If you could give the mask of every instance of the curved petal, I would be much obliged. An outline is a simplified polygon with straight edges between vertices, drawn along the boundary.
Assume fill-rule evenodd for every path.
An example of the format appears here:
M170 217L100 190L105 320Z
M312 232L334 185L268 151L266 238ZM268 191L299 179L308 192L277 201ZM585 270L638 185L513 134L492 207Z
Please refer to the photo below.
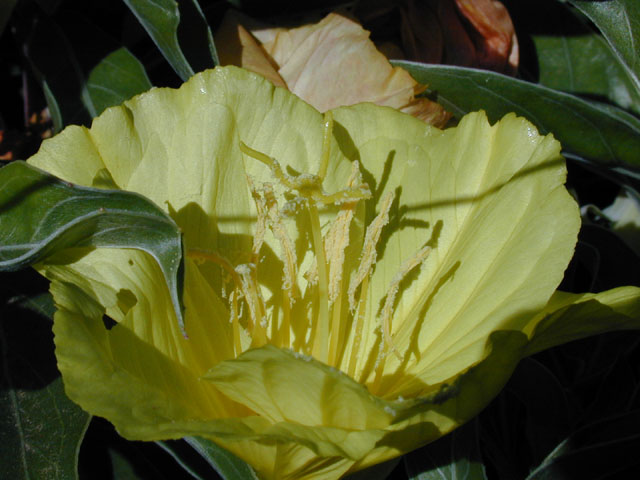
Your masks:
M481 362L464 372L450 383L442 385L439 391L422 399L407 400L400 398L394 402L397 413L395 422L388 428L385 435L368 455L353 465L350 471L354 472L404 454L421 446L436 440L475 416L498 394L513 372L526 347L527 339L521 332L504 330L492 333L485 345L485 357Z
M564 188L565 168L555 139L540 136L528 122L511 115L491 127L482 113L466 116L457 128L442 132L388 108L361 105L336 110L332 157L323 186L330 193L344 188L354 160L361 161L363 177L373 192L373 199L361 203L350 236L359 241L389 191L396 195L376 250L379 258L367 287L365 325L358 343L351 325L337 324L345 334L341 370L355 357L359 364L353 377L290 351L269 346L249 350L236 359L230 315L223 297L223 275L219 266L186 262L185 292L187 340L181 336L159 268L143 253L131 250L79 250L59 255L38 268L51 280L58 311L55 318L56 352L69 396L91 413L106 417L128 438L151 440L196 435L212 439L253 464L264 477L295 475L321 478L323 469L338 474L390 458L434 440L476 414L500 389L523 353L527 339L520 329L532 334L534 349L555 342L555 322L538 316L560 280L574 247L579 221L577 207ZM177 90L155 89L107 111L94 121L92 129L70 128L47 143L32 162L62 177L85 184L109 177L117 186L139 192L166 208L184 230L186 246L218 253L235 266L251 254L257 207L247 185L247 175L269 182L275 177L266 165L241 153L240 142L277 159L288 173L316 173L322 155L323 116L295 97L240 69L225 68L198 74ZM260 252L268 256L259 281L276 296L282 284L274 253L280 247L271 235ZM379 355L382 340L381 311L394 282L400 285L387 324L400 357ZM302 263L310 260L309 220L297 218L287 224ZM312 302L306 297L295 303L290 316L305 331ZM427 246L433 249L420 268L402 270L402 265ZM353 272L357 256L349 250L345 276ZM102 318L105 313L119 323L109 331ZM89 159L77 170L77 158ZM549 306L567 307L562 299Z
M194 419L198 420L246 414L246 409L222 397L213 386L199 381L194 372L164 354L151 344L142 340L123 325L116 325L110 330L106 329L102 320L104 309L97 300L74 283L87 284L80 279L62 274L52 284L51 289L58 309L55 315L54 329L58 366L63 376L68 396L90 413L108 418L125 436L138 439L157 439L162 425L180 420Z
M184 293L186 330L190 338L184 338L179 328L171 307L169 294L160 269L150 256L136 250L100 249L91 251L79 250L57 255L39 267L39 271L53 281L62 281L73 284L96 300L104 309L106 314L137 337L140 341L145 342L172 360L194 371L195 375L203 374L215 363L233 356L231 330L226 307L209 286L192 262L187 262ZM215 329L218 335L210 335L211 329Z
M218 231L230 235L252 235L251 222L256 214L245 180L245 166L239 148L240 140L259 151L276 158L282 166L301 172L316 172L321 158L323 127L322 115L286 90L277 88L259 76L234 67L207 71L193 77L178 89L156 88L133 98L121 106L111 108L95 119L90 130L75 126L44 142L41 151L30 159L31 163L65 179L90 186L100 170L106 168L119 188L139 192L162 207L178 212L198 205L203 211L198 219L181 225L190 246L220 250L217 244ZM255 161L247 161L246 173L270 177L269 170ZM251 244L244 238L227 249L250 249ZM346 163L337 184L341 187L343 178L350 172ZM78 158L82 158L82 168L77 168ZM241 188L224 188L230 184ZM192 215L184 221L197 219Z
M73 125L64 129L61 133L43 141L39 150L36 154L29 158L28 162L56 176L71 182L86 186L92 186L98 172L106 168L102 159L94 144L90 130L84 127Z
M261 479L276 480L324 480L341 478L353 465L355 461L340 457L320 457L313 451L303 446L290 443L280 443L264 444L253 441L240 441L226 442L225 447L237 456L250 464L259 475Z
M287 421L307 425L335 426L355 430L386 427L391 422L393 415L384 409L388 407L373 396L362 386L340 371L317 361L312 357L267 345L260 348L251 349L234 359L225 361L213 367L204 377L215 385L229 397L244 404L257 413L273 422Z
M400 109L411 108L419 119L434 104L440 111L440 120L447 117L442 108L426 99L417 99L413 96L425 89L404 70L390 65L388 60L375 46L369 38L370 34L354 21L338 14L331 13L318 23L288 30L277 29L258 30L254 33L264 41L264 47L278 65L278 72L290 90L322 112L344 105L350 105L365 101Z
M589 336L610 331L634 329L640 329L640 288L634 287L621 287L599 293L573 294L559 291L554 294L543 311L534 318L523 331L530 336L530 341L525 354L530 355L551 347Z
M357 383L345 374L310 357L287 350L268 345L261 348L251 349L234 359L221 362L211 369L204 377L232 400L246 406L274 424L284 435L316 443L329 442L335 445L333 454L358 459L368 452L384 432L380 431L390 424L395 413L386 403L371 395L364 386ZM331 453L331 449L324 448L325 455Z
M369 177L377 180L375 198L378 202L386 192L394 192L396 199L379 249L383 251L371 280L368 337L358 378L373 382L372 362L381 336L375 331L380 315L380 306L401 263L427 244L433 248L418 275L408 276L396 302L392 323L393 342L402 355L401 361L390 355L386 358L385 373L390 373L378 388L387 395L415 395L421 387L407 379L413 376L427 386L439 383L482 359L485 338L496 329L522 329L533 313L543 307L559 283L573 251L580 222L577 206L563 186L566 172L559 145L551 136L542 137L527 120L509 115L491 127L483 113L465 116L458 127L443 131L428 129L413 119L391 110L360 105L336 110L334 116L340 127L336 136L346 156L358 156ZM407 373L405 377L390 374L394 371Z
M95 119L91 128L71 127L44 143L41 151L30 159L31 163L73 182L90 185L105 171L119 188L138 192L168 211L183 231L186 248L214 252L234 265L249 262L256 219L256 208L247 185L246 175L275 181L270 169L256 160L244 157L239 150L241 141L255 149L278 160L285 171L316 173L322 157L323 121L321 114L286 90L278 89L259 76L233 67L204 72L193 77L178 89L157 88L133 98L121 106L108 109ZM334 148L331 165L323 186L329 191L341 190L350 171L349 163ZM223 275L219 266L207 264L198 267L215 291L222 291ZM264 277L273 292L281 280L281 269L267 268L277 274ZM266 242L274 252L281 250L276 241L267 235ZM295 225L290 226L292 239L296 240Z

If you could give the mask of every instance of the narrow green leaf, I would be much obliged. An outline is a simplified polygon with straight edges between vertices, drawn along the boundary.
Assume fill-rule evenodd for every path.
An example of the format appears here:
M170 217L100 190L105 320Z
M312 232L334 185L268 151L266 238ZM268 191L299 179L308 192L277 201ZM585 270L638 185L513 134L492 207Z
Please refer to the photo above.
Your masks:
M171 441L158 441L154 443L171 456L180 467L181 467L192 477L197 480L204 480L214 477L219 480L219 476L211 470L211 464L203 458L184 440L175 440ZM198 456L197 461L205 462L207 469L205 472L197 468L197 463L193 459L193 455Z
M640 93L637 89L633 79L603 37L593 31L578 35L556 36L533 36L539 67L539 82L546 87L573 93L593 95L605 98L623 108L640 113Z
M185 440L226 480L249 480L253 479L257 480L258 478L252 468L247 464L228 451L220 447L211 441L200 437L186 437Z
M601 165L612 166L626 163L640 167L640 121L622 111L613 115L610 109L552 89L491 72L468 68L423 64L405 61L393 61L394 65L401 66L410 72L415 79L437 93L439 102L457 116L476 110L485 110L491 121L496 121L509 112L514 112L532 121L542 133L551 132L562 144L564 148L580 156L598 161Z
M136 474L134 466L129 461L127 458L114 449L108 449L108 454L110 459L113 472L113 480L142 480L142 478Z
M572 4L587 16L600 30L628 70L634 81L636 89L640 93L640 3L636 0L612 0L604 1L582 0L569 0Z
M640 465L640 458L637 454L640 448L640 432L637 427L640 423L640 411L636 410L599 421L576 432L564 441L528 476L527 480L559 480L579 478L630 478L622 473L632 471L637 472Z
M135 95L150 89L152 85L143 66L133 54L127 49L122 47L107 55L91 72L86 84L86 90L97 115L103 112L106 108L120 104Z
M56 370L50 320L42 315L44 306L49 299L39 296L33 299L29 296L7 299L5 295L7 288L24 276L20 274L2 274L3 290L0 294L0 427L0 457L2 461L0 477L13 480L41 479L66 480L77 478L77 464L79 447L91 417L65 396L61 378ZM25 303L36 310L25 309Z
M150 201L138 194L117 190L106 190L77 186L61 180L22 161L12 163L0 169L0 270L16 270L43 260L60 250L75 247L133 248L145 251L155 259L163 272L181 329L183 325L181 302L183 261L180 230L170 217Z
M213 36L200 7L197 0L187 0L179 3L173 0L124 0L126 4L138 19L166 59L184 82L197 71L215 66L218 62L217 55L213 41ZM186 26L179 30L182 14Z
M482 462L478 442L477 421L473 420L434 443L412 452L404 457L406 469L410 480L486 480L485 468Z
M44 292L39 294L22 297L17 297L15 300L17 305L23 308L34 312L42 316L52 319L56 310L51 292Z

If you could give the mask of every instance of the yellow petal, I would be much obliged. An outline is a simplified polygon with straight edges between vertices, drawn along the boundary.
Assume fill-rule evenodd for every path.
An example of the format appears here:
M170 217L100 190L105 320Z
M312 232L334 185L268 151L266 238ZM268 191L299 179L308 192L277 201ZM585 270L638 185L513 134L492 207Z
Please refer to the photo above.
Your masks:
M529 334L534 350L557 341L554 309L544 309L572 254L579 222L577 207L564 188L565 168L554 138L540 136L527 121L511 115L491 127L484 114L471 114L455 129L443 132L392 109L363 105L335 110L331 154L322 187L329 195L342 190L358 164L373 197L354 206L352 225L326 251L334 253L346 244L342 289L332 286L332 302L342 307L330 325L344 337L331 345L338 369L278 347L282 335L274 334L273 318L266 318L259 343L232 321L227 276L243 276L245 298L254 293L274 316L282 310L284 254L290 253L292 277L312 264L313 242L331 230L334 217L345 205L322 205L312 231L309 212L293 213L286 220L265 196L290 196L295 188L279 186L275 168L246 153L249 147L277 161L283 176L322 171L323 117L293 95L237 68L225 68L198 74L178 90L155 89L101 115L90 129L68 129L46 145L32 161L63 177L87 184L110 177L118 187L139 191L167 209L184 231L187 250L209 252L187 258L185 288L187 340L179 332L158 266L142 252L123 250L78 250L60 254L38 268L50 278L58 310L55 321L57 355L69 396L90 412L110 419L127 438L154 440L195 434L214 440L253 464L264 478L336 476L396 456L439 437L476 414L500 389L522 354ZM314 334L315 289L311 288L290 307L291 347L304 352ZM268 209L276 235L262 227L264 238L253 239L259 209ZM246 175L263 185L264 203L254 201ZM348 304L352 295L354 304L362 297L362 324L357 325ZM105 313L119 323L107 332L101 319ZM76 160L87 156L88 163L76 171ZM276 345L250 349L238 357L238 351L266 343ZM366 237L370 254L360 258ZM624 316L636 312L621 303ZM354 361L354 376L345 375Z
M141 339L128 328L118 325L106 331L102 320L104 309L95 298L77 285L88 286L79 278L59 271L51 287L58 310L55 315L54 329L58 366L63 376L67 395L87 411L108 418L126 437L149 440L162 438L161 431L174 421L193 419L209 419L219 415L242 415L246 410L222 397L212 386L199 381L194 371L172 358L147 339ZM122 295L124 291L115 293Z
M366 457L354 464L351 471L357 471L406 453L439 438L477 415L499 392L507 381L521 356L527 342L526 336L520 332L510 331L496 331L486 340L484 360L453 379L431 395L416 399L397 399L394 405L397 410L396 420L387 430L386 434Z
M72 125L68 127L61 133L43 141L39 151L29 159L29 163L39 167L54 175L76 184L87 186L92 186L94 179L100 170L106 169L100 153L96 149L90 131L84 127ZM76 163L70 169L70 159L78 158L83 160Z
M528 324L524 330L532 338L527 348L526 355L530 355L548 348L592 335L617 330L640 329L640 288L628 286L614 289L599 293L573 294L559 291L555 293L543 311Z
M335 110L334 117L339 126L338 143L347 156L357 156L371 178L381 179L379 185L371 185L377 202L388 192L396 192L397 206L392 212L381 246L383 253L371 278L369 326L365 331L358 377L372 385L375 359L380 338L375 332L380 306L402 262L426 245L433 248L420 273L407 280L397 300L392 328L393 342L402 355L402 362L389 355L386 359L385 374L397 369L405 374L402 378L389 375L377 388L389 395L416 395L419 385L410 378L418 378L427 385L435 385L481 360L485 339L494 329L522 329L533 313L542 309L560 281L573 251L580 222L577 206L564 188L565 168L559 153L560 146L551 136L543 137L524 119L509 115L491 127L483 113L467 115L457 128L443 131L425 129L421 122L394 112L362 105ZM357 128L365 122L368 129Z
M384 429L392 420L395 412L384 402L374 397L361 385L357 383L343 373L307 356L271 346L248 350L236 359L224 361L212 368L204 377L231 399L246 406L271 422L288 435L297 437L300 441L308 437L308 441L317 443L326 442L335 444L333 448L326 447L321 450L326 454L340 455L358 459L372 448Z

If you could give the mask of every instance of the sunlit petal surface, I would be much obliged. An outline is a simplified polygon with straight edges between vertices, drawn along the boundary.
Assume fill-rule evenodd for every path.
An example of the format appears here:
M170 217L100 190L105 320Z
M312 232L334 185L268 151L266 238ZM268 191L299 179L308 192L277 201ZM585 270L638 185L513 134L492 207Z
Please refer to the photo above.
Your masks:
M90 129L70 127L46 143L30 162L70 181L90 186L108 173L117 187L142 193L167 211L183 230L186 255L185 302L187 339L180 333L161 272L149 256L136 250L71 250L58 255L38 267L50 279L57 309L54 327L57 358L68 395L90 413L108 418L127 439L154 440L197 435L213 440L250 463L262 478L335 478L404 453L436 439L475 415L498 393L533 337L531 351L557 344L554 334L573 302L616 306L607 318L611 326L592 325L586 334L609 328L634 328L638 291L632 288L604 296L551 298L572 255L579 226L578 208L564 187L565 167L556 140L540 135L528 121L510 114L492 127L482 112L466 116L457 128L441 131L392 109L368 104L340 108L324 116L290 93L245 70L229 67L197 74L178 90L154 89L100 115ZM581 324L569 322L562 334L575 339ZM117 323L107 330L104 317Z

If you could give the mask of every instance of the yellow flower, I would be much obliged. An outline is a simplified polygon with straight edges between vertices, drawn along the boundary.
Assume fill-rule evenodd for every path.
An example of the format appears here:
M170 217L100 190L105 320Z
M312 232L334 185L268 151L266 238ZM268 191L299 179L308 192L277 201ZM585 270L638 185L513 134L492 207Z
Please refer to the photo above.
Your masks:
M54 326L57 359L68 396L89 412L109 419L126 439L154 440L196 435L215 441L251 464L261 478L335 478L402 454L438 438L475 415L499 391L521 356L606 328L637 328L638 289L622 288L597 296L552 295L573 252L579 221L578 208L564 187L565 167L554 138L541 136L526 120L510 115L491 127L482 112L465 117L457 128L441 131L394 110L368 104L339 108L324 116L293 95L244 70L228 67L197 74L178 90L154 89L100 115L90 128L70 127L46 143L30 162L72 182L90 186L108 172L118 188L140 192L168 211L183 231L186 254L184 301L187 339L180 332L162 274L150 256L137 250L77 249L60 254L38 267L49 279L57 307ZM111 330L104 327L104 314L118 322Z

